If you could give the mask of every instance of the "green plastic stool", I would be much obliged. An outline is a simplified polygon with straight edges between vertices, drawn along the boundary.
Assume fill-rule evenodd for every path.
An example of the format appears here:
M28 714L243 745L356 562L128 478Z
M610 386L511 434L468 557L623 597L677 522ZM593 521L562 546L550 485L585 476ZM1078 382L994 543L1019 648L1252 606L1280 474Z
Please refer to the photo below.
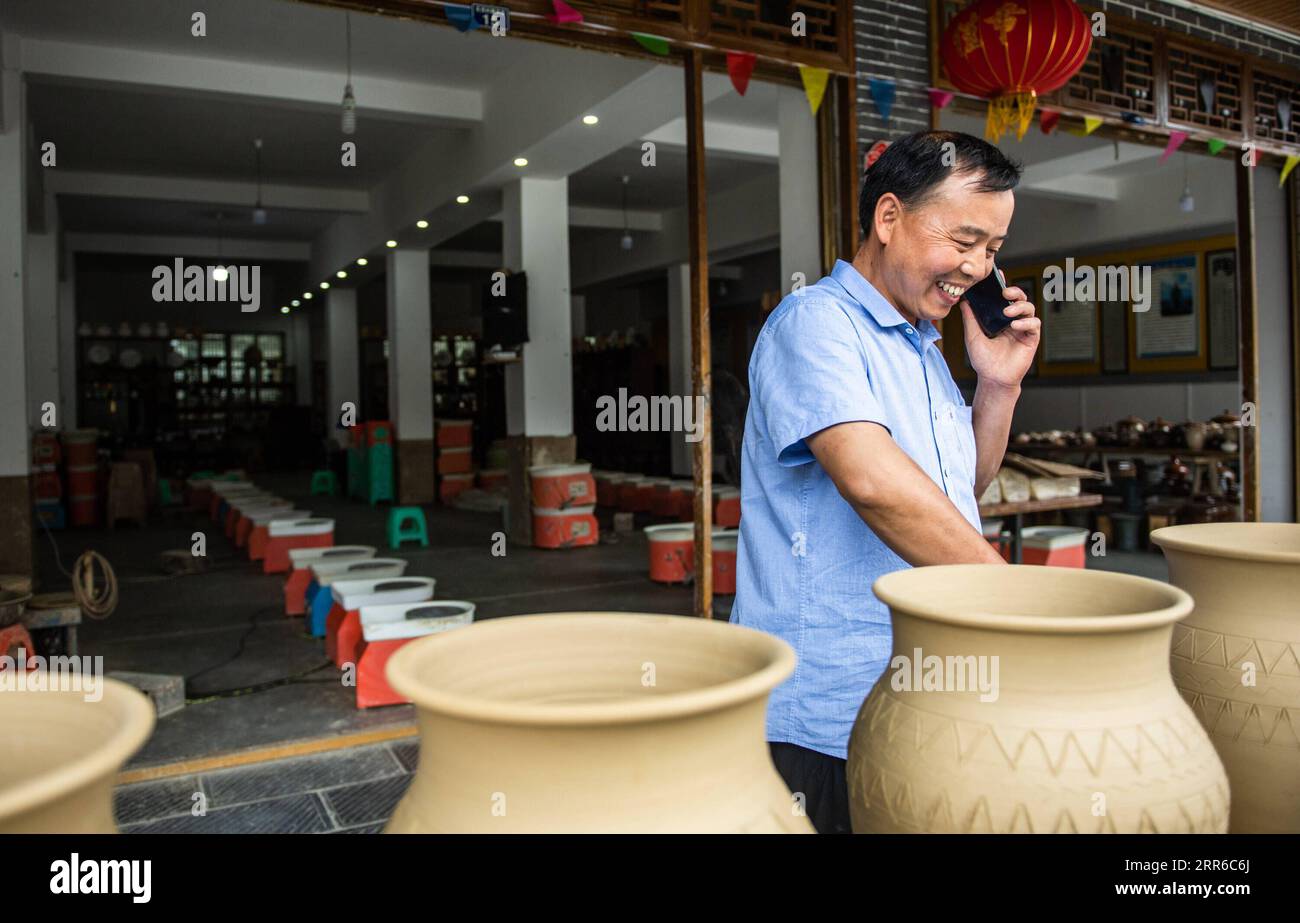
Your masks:
M170 506L179 502L179 498L174 497L171 489L171 485L168 479L164 478L160 478L157 483L159 495L158 499L161 506Z
M310 495L324 494L334 496L337 492L337 482L335 474L332 470L323 469L314 471L312 475Z
M388 519L388 536L390 548L397 549L403 541L418 540L422 547L428 547L427 526L423 511L420 507L404 506L390 509Z

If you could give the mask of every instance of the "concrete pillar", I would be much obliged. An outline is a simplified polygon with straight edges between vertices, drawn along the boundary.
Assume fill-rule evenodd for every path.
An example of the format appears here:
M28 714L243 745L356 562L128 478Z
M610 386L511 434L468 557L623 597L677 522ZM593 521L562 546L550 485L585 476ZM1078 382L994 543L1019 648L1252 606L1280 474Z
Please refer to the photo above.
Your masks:
M510 462L509 493L509 529L511 541L531 545L530 487L526 470L533 465L574 461L571 334L573 315L570 285L567 178L527 178L510 182L503 190L503 259L508 270L527 272L528 343L524 347L521 361L506 368L507 433Z
M77 429L78 385L76 375L77 357L76 266L75 253L66 250L62 263L58 286L58 320L59 354L58 360L61 400L59 423L66 429Z
M26 213L24 174L26 169L24 89L17 63L17 36L0 36L0 162L4 165L0 172L0 434L0 524L0 572L33 573L33 508L29 482L30 447L25 346L25 269Z
M426 249L391 249L387 255L387 321L389 340L388 374L390 419L395 428L396 450L395 455L398 501L405 504L431 503L435 497L434 474L433 413L429 255Z
M310 322L307 314L300 309L294 312L292 319L291 354L295 372L295 381L296 405L301 406L312 406L312 370L313 358Z
M1262 521L1296 522L1292 481L1295 475L1293 428L1296 418L1291 379L1291 337L1285 335L1290 323L1290 287L1286 224L1287 190L1278 186L1279 169L1259 165L1255 179L1255 237L1258 326L1258 449L1260 461L1260 517Z
M327 432L331 433L339 445L345 447L350 443L350 432L338 426L343 404L350 401L359 411L360 401L357 312L355 288L332 288L324 294L328 373L328 389L325 416Z
M782 295L791 292L793 272L802 272L808 285L822 277L820 237L816 126L803 91L782 86L778 91L780 256Z
M671 395L692 395L691 352L692 336L690 294L690 263L677 263L668 267L669 386ZM681 477L691 477L693 470L693 445L686 441L686 433L671 433L671 456L672 474Z
M46 410L51 404L54 409L54 428L71 428L58 416L62 404L59 368L60 339L59 334L58 249L58 229L56 208L53 195L46 195L44 206L44 226L41 233L28 233L25 255L26 277L24 309L24 331L26 344L28 424L31 429L44 428L43 420L47 420ZM32 169L43 169L37 165L32 165Z

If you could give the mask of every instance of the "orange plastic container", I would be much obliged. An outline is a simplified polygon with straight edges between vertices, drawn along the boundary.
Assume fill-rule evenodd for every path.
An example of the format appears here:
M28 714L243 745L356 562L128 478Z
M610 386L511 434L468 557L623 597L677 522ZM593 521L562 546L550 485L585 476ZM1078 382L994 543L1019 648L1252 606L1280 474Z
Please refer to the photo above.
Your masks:
M57 465L61 460L61 453L59 441L51 434L47 433L37 433L32 436L32 459L34 464L41 465Z
M477 477L477 484L480 489L490 491L505 487L508 483L508 470L499 468L479 470Z
M590 464L582 463L560 465L534 466L529 468L533 509L561 510L576 507L590 507L596 503L596 491L595 482L590 473Z
M69 466L68 473L69 494L73 496L91 496L97 494L98 467L94 464L84 466Z
M439 484L439 497L442 503L450 504L459 493L474 486L474 474L470 473L462 474L448 474L441 476Z
M95 525L98 518L98 498L94 495L71 495L69 505L70 517L72 525L86 527Z
M63 434L62 439L67 466L94 466L97 462L97 445L98 433L94 430L74 430Z
M654 494L657 482L662 479L645 478L637 483L633 492L632 511L648 513L652 511Z
M607 507L614 507L618 505L618 494L619 486L628 476L620 472L612 472L606 471L593 475L596 485L597 505Z
M533 543L536 548L558 549L593 545L599 540L599 528L594 513L594 506L572 507L566 510L551 510L537 509L533 511Z
M694 571L694 538L693 527L679 524L648 526L644 531L647 539L649 558L649 576L652 581L663 583L685 583Z
M645 479L641 474L628 474L616 483L616 505L621 512L630 512L634 511L638 491L641 484Z
M456 474L469 473L472 469L472 458L470 448L439 448L436 469L438 474Z
M1024 564L1080 568L1086 568L1085 545L1089 534L1086 529L1060 526L1034 526L1021 529L1022 549L1022 559Z
M35 496L37 500L59 500L62 495L62 485L57 471L50 470L46 471L36 471L34 478L34 484Z
M437 446L441 448L464 447L472 446L472 421L468 420L436 420Z
M741 519L741 494L739 489L731 487L714 487L714 524L720 527L729 528L738 527Z

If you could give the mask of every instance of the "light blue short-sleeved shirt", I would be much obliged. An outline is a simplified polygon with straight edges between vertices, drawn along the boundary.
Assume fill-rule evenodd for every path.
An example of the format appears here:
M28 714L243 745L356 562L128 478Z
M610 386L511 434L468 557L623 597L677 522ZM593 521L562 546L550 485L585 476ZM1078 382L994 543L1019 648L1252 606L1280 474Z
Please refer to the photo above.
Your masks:
M980 526L974 487L976 451L971 415L941 353L938 330L928 321L910 324L850 263L839 260L830 275L784 299L764 323L749 363L750 400L742 445L742 514L732 621L779 636L793 646L799 659L794 674L770 696L767 740L791 743L845 759L851 728L862 701L889 662L892 630L887 608L870 589L877 577L909 566L877 537L847 502L805 444L805 438L840 422L873 421L886 427L899 447L938 485L976 530Z

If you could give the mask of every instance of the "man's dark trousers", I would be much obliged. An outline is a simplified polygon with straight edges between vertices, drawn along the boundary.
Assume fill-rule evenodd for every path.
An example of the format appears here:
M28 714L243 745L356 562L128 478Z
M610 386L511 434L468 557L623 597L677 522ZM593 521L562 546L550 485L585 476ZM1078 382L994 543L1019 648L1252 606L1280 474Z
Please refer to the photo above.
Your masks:
M793 794L803 794L806 814L818 833L851 833L851 827L846 776L846 761L841 759L793 744L781 742L768 742L774 765Z

